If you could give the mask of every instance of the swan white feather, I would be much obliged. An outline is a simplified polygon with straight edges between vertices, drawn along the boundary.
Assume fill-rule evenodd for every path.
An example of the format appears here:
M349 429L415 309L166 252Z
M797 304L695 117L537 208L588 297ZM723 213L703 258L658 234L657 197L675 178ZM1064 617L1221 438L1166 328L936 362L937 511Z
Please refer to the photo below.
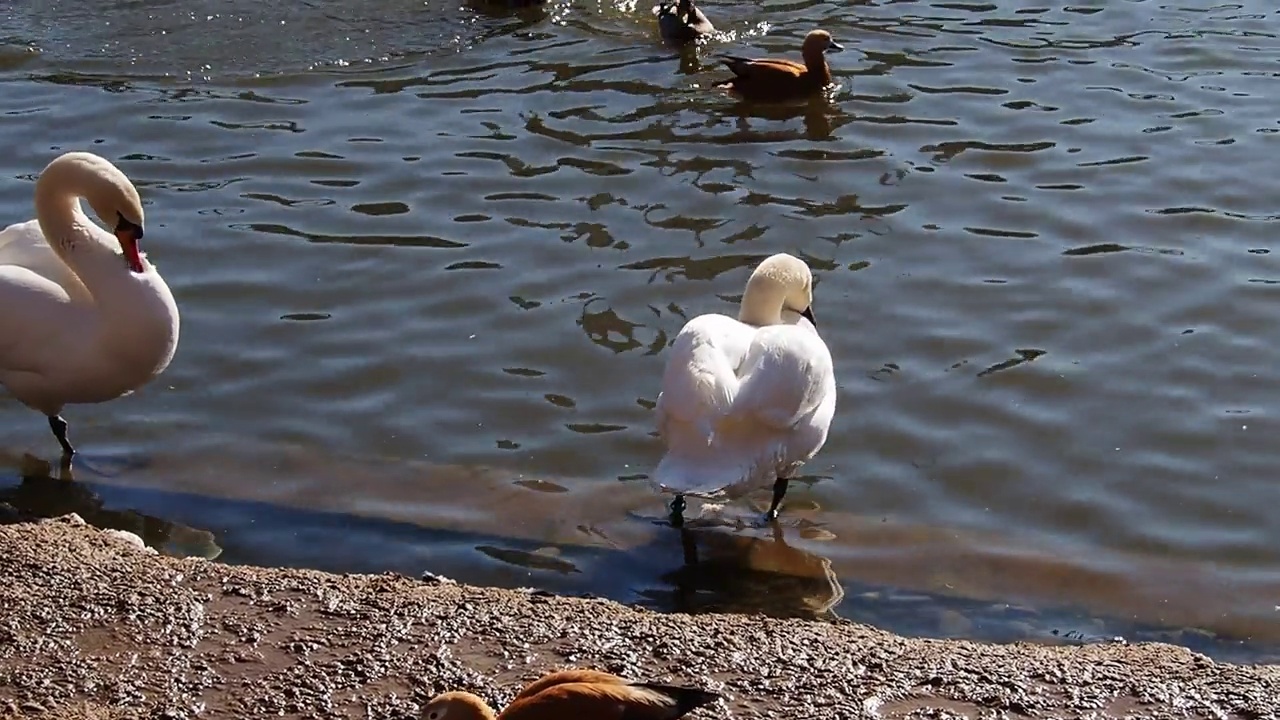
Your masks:
M834 415L836 392L832 357L814 324L801 313L812 315L812 275L800 259L782 253L766 259L751 275L737 319L719 314L705 314L689 320L674 340L664 371L656 409L657 427L667 449L654 474L653 482L663 491L712 499L727 499L791 476L824 445Z
M37 219L12 225L0 232L0 383L22 403L47 415L67 455L75 451L65 440L65 423L59 415L65 404L103 402L130 393L164 371L175 353L179 334L179 315L173 296L159 272L137 248L145 218L136 188L116 166L92 153L74 152L59 156L46 167L36 184ZM83 197L99 217L115 229L115 237L91 221L80 208Z

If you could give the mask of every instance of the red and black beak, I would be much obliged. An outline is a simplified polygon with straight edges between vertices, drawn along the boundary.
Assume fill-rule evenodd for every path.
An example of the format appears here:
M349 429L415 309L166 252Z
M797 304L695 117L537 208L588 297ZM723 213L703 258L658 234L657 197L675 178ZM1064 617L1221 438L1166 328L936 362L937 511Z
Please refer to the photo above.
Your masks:
M145 233L142 227L124 218L123 214L118 214L119 222L113 231L120 244L129 267L132 272L143 273L144 269L138 243Z
M811 306L802 311L801 316L809 320L814 326L816 329L816 321Z

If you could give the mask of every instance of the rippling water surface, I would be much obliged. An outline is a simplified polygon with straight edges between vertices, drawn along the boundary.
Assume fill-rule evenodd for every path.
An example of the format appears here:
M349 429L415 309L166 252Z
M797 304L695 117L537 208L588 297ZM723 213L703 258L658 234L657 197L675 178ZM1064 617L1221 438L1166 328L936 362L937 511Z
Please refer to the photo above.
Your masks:
M346 569L443 572L466 580L584 590L645 602L680 588L681 548L643 479L661 454L650 415L667 344L694 313L732 310L751 265L779 250L803 255L817 272L817 311L837 363L841 402L831 437L784 511L783 541L742 526L711 534L762 576L836 577L846 587L904 588L934 596L1064 607L1155 626L1196 627L1229 639L1280 644L1280 421L1276 189L1280 12L1269 2L705 2L722 36L700 50L677 53L658 42L649 4L568 0L521 12L439 2L55 1L6 4L0 17L0 225L30 218L33 177L57 152L87 148L119 163L147 201L149 251L174 290L184 317L180 349L163 378L130 398L67 411L86 458L76 472L112 502L213 532L225 559ZM797 107L744 107L716 91L715 52L791 53L814 26L828 28L849 50L830 58L839 91ZM52 459L57 447L40 416L7 399L0 403L0 446L16 484L23 452ZM763 581L721 593L738 605L778 592ZM858 618L866 592L816 603ZM967 625L943 622L917 631L975 635Z

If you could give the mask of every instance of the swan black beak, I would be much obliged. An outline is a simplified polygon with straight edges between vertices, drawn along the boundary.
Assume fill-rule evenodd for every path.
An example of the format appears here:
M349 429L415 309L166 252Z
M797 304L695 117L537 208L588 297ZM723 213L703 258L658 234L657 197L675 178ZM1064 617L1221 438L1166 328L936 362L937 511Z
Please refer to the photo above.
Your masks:
M817 323L812 310L811 306L802 311L801 316L809 320L814 326L816 328Z
M842 52L845 48L833 40L830 40L826 52Z
M141 226L126 219L123 215L118 213L119 221L114 230L115 235L120 244L130 270L136 273L144 273L144 268L138 245L138 241L144 236L144 230Z

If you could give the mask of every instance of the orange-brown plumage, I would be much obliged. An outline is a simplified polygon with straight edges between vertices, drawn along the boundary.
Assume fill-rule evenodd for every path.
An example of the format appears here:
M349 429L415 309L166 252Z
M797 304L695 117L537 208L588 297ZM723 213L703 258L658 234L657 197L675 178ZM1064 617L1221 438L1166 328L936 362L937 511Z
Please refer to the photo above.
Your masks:
M514 698L513 702L535 695L555 685L561 684L576 683L611 685L628 683L625 679L610 673L588 669L570 669L548 673L524 687L518 695Z
M844 48L835 42L826 30L813 30L806 37L800 49L804 63L778 58L747 58L736 56L724 56L723 61L735 77L716 86L730 89L748 100L783 101L806 96L817 92L831 84L832 78L825 56L826 52L839 52Z
M690 688L631 682L615 675L593 670L568 670L548 674L525 687L501 714L497 714L479 697L467 692L449 692L432 699L422 711L423 720L676 720L693 710L716 701L720 697L711 692Z

